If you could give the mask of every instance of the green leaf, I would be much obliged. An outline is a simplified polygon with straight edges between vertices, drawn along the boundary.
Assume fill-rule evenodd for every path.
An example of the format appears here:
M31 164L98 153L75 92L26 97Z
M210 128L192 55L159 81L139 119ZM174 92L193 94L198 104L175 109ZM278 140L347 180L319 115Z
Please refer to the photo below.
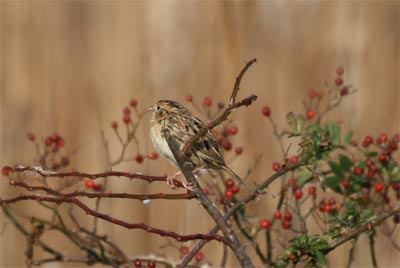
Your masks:
M341 168L346 172L350 172L352 165L353 164L349 157L345 156L347 155L340 154L339 156L339 160Z
M301 187L308 181L313 177L313 173L307 168L301 168L298 174L298 176L297 183L299 187Z
M316 251L315 254L317 259L319 263L326 265L327 263L326 257L325 256L322 252L318 251Z
M297 130L297 132L301 133L303 130L305 118L302 116L298 116L296 124Z
M350 131L346 134L345 139L345 145L346 147L350 145L352 140L353 135L353 131Z
M332 121L328 121L326 124L326 127L329 133L329 135L334 143L334 144L339 145L340 145L341 140L340 142L341 137L340 132L341 134L341 128L333 122Z
M335 177L328 177L324 179L326 180L325 181L326 185L334 191L338 193L342 193L342 189L340 187L341 178Z
M344 177L344 174L341 167L337 162L329 161L328 163L331 169L331 170L337 177L342 178Z
M291 112L287 114L287 121L290 126L290 127L294 129L295 128L297 123L296 122L297 120L295 114L292 112Z

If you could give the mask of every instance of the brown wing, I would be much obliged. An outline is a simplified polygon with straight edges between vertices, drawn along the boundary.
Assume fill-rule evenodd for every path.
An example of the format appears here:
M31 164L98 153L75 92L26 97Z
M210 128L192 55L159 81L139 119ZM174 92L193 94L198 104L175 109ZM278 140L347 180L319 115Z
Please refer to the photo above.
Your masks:
M220 148L213 135L209 131L196 142L193 145L191 152L192 154L191 159L193 163L196 167L215 168L219 168L225 164ZM198 118L194 116L188 112L181 114L177 114L171 115L168 119L169 123L164 127L168 127L172 133L177 133L176 138L181 146L181 150L185 144L190 140L190 138L198 133L200 129L202 129L205 124Z

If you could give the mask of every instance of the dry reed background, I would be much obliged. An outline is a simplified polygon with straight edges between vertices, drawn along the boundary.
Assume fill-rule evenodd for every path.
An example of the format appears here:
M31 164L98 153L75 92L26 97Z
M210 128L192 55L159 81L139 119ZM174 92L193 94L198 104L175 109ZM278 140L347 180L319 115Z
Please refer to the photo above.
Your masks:
M121 118L121 111L131 98L137 98L142 109L164 97L183 101L185 94L190 93L200 100L207 96L219 101L226 101L236 75L246 61L256 56L259 62L246 74L240 95L258 94L259 99L252 107L235 112L233 117L240 130L235 141L245 147L244 160L235 162L230 166L240 174L244 174L256 155L262 153L262 167L257 168L252 178L264 178L271 174L270 163L280 158L278 146L271 133L270 127L261 115L260 108L268 103L280 127L284 126L285 114L290 108L299 111L303 108L300 102L310 87L321 88L325 80L331 80L338 65L344 65L346 80L351 82L359 89L358 93L345 100L338 110L330 115L332 119L345 119L344 128L354 128L359 139L367 134L379 135L382 131L392 134L399 131L399 1L304 1L300 2L254 1L247 2L213 1L100 1L1 1L1 164L28 163L33 155L33 149L26 138L26 132L32 131L41 137L56 130L66 138L69 150L80 149L71 164L78 169L90 172L102 171L105 163L104 149L101 144L100 130L104 129L115 153L119 149L109 126L112 120ZM146 206L134 201L112 201L105 204L104 211L131 222L143 221L152 225L185 233L199 231L204 232L214 225L195 202L155 201ZM132 255L159 252L158 247L165 244L167 240L136 230L130 231L101 222L101 231L108 234ZM2 220L0 242L0 267L19 267L24 265L23 257L25 241L12 225ZM157 174L171 173L175 171L165 160L140 165L125 163L117 169ZM378 260L382 267L395 267L400 265L399 256L386 239L378 240ZM155 186L115 178L111 186L114 191L139 192L165 190L165 185ZM370 261L366 239L360 241L366 245L356 250L354 267L369 267ZM335 252L330 259L331 267L342 267L346 261L348 247L343 247ZM253 205L253 209L262 215L270 215L274 200L264 200ZM218 263L221 252L217 243L211 243L205 250L207 259ZM143 152L153 150L148 135L148 122L140 127ZM2 198L18 193L3 179L0 184ZM28 201L17 207L42 212ZM70 245L59 245L72 255L77 251ZM93 220L78 211L81 221L88 224ZM46 237L55 243L60 239L50 232ZM133 147L129 155L136 155ZM230 255L232 267L236 263Z

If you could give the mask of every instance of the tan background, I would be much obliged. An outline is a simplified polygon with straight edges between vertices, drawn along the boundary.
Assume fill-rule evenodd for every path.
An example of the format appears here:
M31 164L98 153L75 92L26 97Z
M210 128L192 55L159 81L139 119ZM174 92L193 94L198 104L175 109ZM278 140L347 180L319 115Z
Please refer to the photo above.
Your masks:
M119 149L108 124L115 119L120 121L122 109L132 97L138 99L140 110L160 99L167 98L183 101L186 94L190 93L200 100L209 95L216 101L226 101L236 76L246 60L256 57L259 61L244 78L240 95L258 94L259 100L247 110L240 110L233 117L240 130L234 141L246 147L243 161L236 161L230 166L240 174L244 174L256 155L263 153L262 165L256 169L252 178L264 178L272 173L270 168L272 161L280 159L279 148L272 136L270 127L260 113L261 106L269 104L279 127L284 126L286 112L290 110L302 111L301 101L310 87L321 88L326 80L332 81L337 65L344 65L346 79L358 88L359 92L345 100L339 109L330 115L332 119L345 119L344 128L354 128L360 140L366 134L378 135L384 131L391 134L399 131L399 1L324 1L282 2L266 1L236 2L154 1L150 2L106 1L100 2L86 1L1 1L1 164L29 163L33 155L33 148L26 139L26 132L33 131L40 137L56 131L65 137L70 151L80 149L71 164L79 170L91 172L104 171L105 155L101 142L100 130L104 129L115 156ZM205 232L214 226L196 202L154 201L147 206L131 201L113 201L106 204L102 210L130 222L143 222L182 233ZM160 252L159 247L166 244L166 240L157 236L150 236L139 230L129 231L122 228L101 223L102 232L110 234L131 256ZM2 220L0 243L0 267L22 267L25 241L12 226ZM116 192L128 191L132 193L165 191L165 185L149 185L116 178L111 184L111 189ZM139 165L128 163L118 166L119 170L141 171L150 174L169 174L175 171L165 160ZM377 242L378 260L382 267L395 267L400 265L398 252L394 251L388 241L383 238ZM362 240L356 254L355 267L367 267L371 264L366 240ZM142 152L153 150L148 135L148 117L140 127ZM348 246L335 252L330 259L331 267L342 267L346 261ZM214 241L204 249L208 260L219 264L221 249ZM274 201L264 199L252 207L262 216L270 216ZM4 178L0 184L2 197L12 196L18 190L9 188ZM76 252L70 244L61 246L72 255ZM88 224L93 220L79 212L82 222ZM32 203L18 204L21 209L32 209ZM132 147L127 155L134 156L136 148ZM57 238L49 235L50 241L57 242ZM230 265L236 265L230 254Z

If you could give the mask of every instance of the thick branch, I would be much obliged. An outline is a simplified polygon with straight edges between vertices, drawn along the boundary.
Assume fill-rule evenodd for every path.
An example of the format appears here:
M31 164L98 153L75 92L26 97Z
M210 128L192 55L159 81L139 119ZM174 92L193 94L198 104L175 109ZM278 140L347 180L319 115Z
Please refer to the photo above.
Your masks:
M197 181L191 169L186 160L184 154L180 150L178 145L176 141L171 138L170 134L166 131L164 131L164 135L171 150L174 156L177 161L179 167L189 183L193 188L193 190L201 203L222 231L228 241L228 245L233 251L242 267L251 268L255 267L246 253L244 247L234 233L231 227L221 214L218 209L215 205L207 196L202 190Z

